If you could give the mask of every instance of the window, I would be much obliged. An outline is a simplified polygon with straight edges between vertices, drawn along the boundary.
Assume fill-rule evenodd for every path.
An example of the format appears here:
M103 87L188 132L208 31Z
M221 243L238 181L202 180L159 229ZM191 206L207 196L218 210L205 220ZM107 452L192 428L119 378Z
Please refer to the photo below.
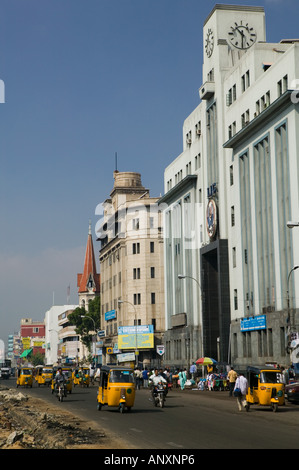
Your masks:
M135 230L139 230L139 218L134 218L132 221L132 229Z
M132 246L132 253L135 254L139 254L140 252L140 243L133 243Z
M154 242L150 242L150 252L153 253L154 253Z
M250 123L249 122L250 118L249 110L250 109L246 110L246 112L241 115L241 126L242 128L246 126L246 125Z
M136 293L135 295L134 293L134 305L140 305L141 303L141 295L140 293Z
M190 130L186 135L186 144L189 148L191 146L192 140L192 133Z
M133 268L133 279L140 279L140 268Z
M151 293L151 303L152 305L156 303L155 300L156 300L155 297L155 293Z
M195 126L195 130L196 136L198 139L201 135L201 122L199 121Z
M234 247L233 246L232 251L233 267L234 269L236 266L236 248Z
M248 70L243 76L242 74L241 81L241 87L243 93L250 85L250 71Z
M237 289L234 289L234 310L238 310L238 298Z
M151 267L150 270L151 268L151 278L155 278L155 267Z
M195 156L195 170L199 169L200 167L201 169L201 155L199 152L199 154Z
M236 84L234 84L232 88L229 89L227 94L226 97L226 105L229 106L236 100Z
M235 224L235 213L234 206L232 206L231 209L231 226L234 226Z
M231 187L234 183L233 167L233 165L231 165L230 168L230 185Z

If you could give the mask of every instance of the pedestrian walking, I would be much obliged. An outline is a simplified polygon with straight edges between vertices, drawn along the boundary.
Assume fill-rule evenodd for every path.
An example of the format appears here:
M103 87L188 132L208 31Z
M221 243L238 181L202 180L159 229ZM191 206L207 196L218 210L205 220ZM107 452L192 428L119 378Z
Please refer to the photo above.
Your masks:
M138 390L140 390L141 383L142 381L142 374L141 370L137 367L135 370L135 374L136 388Z
M233 367L231 367L231 369L228 373L227 378L229 381L229 396L233 396L233 391L235 387L235 383L236 381L238 376L236 372L235 372Z
M195 375L197 371L197 367L196 366L194 361L190 367L190 370L191 380L195 380Z
M247 403L246 398L248 387L248 382L244 375L245 374L240 373L235 383L234 394L237 398L237 402L239 410L240 411L242 411L242 407L248 411Z
M142 372L143 382L143 386L144 388L148 388L148 381L149 373L147 369L148 368L144 368Z
M178 373L179 377L179 378L181 390L184 390L185 386L185 383L187 379L186 373L186 369L183 370L180 370L179 375Z

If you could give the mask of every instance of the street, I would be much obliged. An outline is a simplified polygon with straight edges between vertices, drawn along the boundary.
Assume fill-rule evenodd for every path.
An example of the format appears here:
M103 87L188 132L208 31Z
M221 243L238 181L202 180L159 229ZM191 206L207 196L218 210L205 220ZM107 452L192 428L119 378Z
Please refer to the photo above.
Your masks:
M299 405L287 403L275 414L269 408L252 406L249 412L239 412L237 406L235 398L228 396L228 392L210 392L206 391L173 389L168 395L164 409L156 408L150 400L150 393L147 389L136 390L135 405L130 412L120 414L117 409L104 407L99 412L96 405L97 385L86 388L76 386L63 402L59 404L62 408L88 421L97 423L106 431L117 435L140 449L281 449L299 448L298 436L297 432L299 423ZM49 388L39 387L34 384L33 388L18 389L28 395L44 399L57 406L58 401ZM10 379L9 386L14 386L14 379Z

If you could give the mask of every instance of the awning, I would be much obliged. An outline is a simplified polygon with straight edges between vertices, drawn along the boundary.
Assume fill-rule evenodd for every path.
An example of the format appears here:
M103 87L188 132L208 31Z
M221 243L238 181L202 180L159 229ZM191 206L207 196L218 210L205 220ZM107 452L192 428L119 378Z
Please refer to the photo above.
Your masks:
M27 349L23 351L23 352L20 356L20 358L22 358L26 357L31 354L31 353L33 349L31 348L32 349Z

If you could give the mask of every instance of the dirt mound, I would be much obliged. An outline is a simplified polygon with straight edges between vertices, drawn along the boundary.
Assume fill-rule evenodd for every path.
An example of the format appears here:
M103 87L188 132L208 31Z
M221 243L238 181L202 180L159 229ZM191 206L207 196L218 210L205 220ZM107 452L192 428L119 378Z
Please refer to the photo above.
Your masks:
M119 438L115 438L106 434L95 422L87 422L70 413L52 405L45 401L40 399L30 397L18 391L6 387L0 386L0 449L26 449L30 448L41 449L113 449L128 448L128 444L120 442Z

